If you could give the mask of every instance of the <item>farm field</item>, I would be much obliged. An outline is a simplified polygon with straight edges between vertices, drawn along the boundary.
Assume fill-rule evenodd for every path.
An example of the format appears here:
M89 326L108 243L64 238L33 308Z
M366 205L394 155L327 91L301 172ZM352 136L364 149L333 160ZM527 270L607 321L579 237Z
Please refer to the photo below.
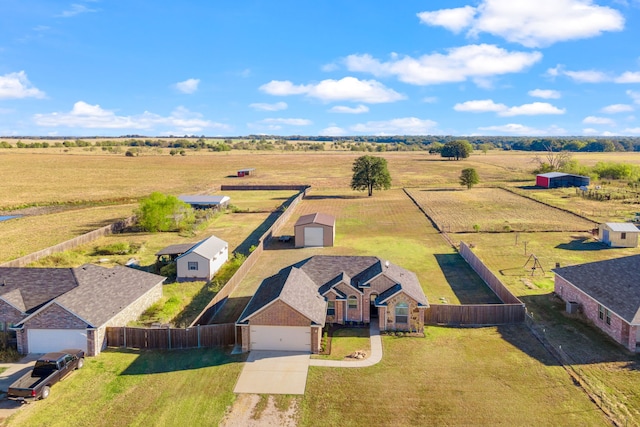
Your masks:
M517 231L544 232L555 231L589 231L598 225L575 215L542 204L499 188L485 188L479 187L468 190L419 189L410 189L409 192L443 231L456 233L478 231L492 232Z

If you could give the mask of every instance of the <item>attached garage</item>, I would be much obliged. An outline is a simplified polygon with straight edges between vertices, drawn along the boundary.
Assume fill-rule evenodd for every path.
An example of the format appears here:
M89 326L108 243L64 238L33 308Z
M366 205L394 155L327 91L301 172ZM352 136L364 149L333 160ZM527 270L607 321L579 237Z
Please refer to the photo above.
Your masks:
M250 333L251 349L256 350L300 351L303 352L311 352L311 327L287 326L271 326L257 325L255 326L250 326Z
M59 351L66 348L76 348L81 349L87 352L87 334L86 329L27 329L29 348L29 353L45 353Z
M334 245L335 235L335 217L321 213L315 213L301 216L294 226L295 242L295 247L329 247Z

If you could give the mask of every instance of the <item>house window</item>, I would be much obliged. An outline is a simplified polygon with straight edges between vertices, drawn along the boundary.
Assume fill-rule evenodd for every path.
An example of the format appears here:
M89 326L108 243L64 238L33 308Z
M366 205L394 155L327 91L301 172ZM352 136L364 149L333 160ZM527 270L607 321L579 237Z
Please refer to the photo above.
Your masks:
M335 314L335 301L331 300L330 299L327 303L327 316L334 316Z
M607 309L605 309L605 314L606 324L608 325L612 324L611 323L610 311Z
M598 305L598 309L599 311L598 315L600 320L604 320L604 309L602 305Z
M626 232L621 232L620 236L621 240L625 240L626 238Z
M193 270L198 270L198 262L188 262L188 270L192 271Z
M396 323L404 323L404 324L408 323L408 315L409 309L408 304L404 302L401 302L396 305L395 310L395 315Z
M357 309L358 304L357 301L357 297L355 296L349 296L348 301L348 308L351 309Z

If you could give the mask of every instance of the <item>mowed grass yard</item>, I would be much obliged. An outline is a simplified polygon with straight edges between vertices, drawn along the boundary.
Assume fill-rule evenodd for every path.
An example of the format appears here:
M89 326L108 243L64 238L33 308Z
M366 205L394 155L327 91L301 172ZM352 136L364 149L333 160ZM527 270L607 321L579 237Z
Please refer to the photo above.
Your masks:
M24 406L5 423L10 426L85 426L89 427L140 426L214 426L219 424L227 408L235 399L233 388L242 368L245 355L230 356L228 352L212 349L163 352L107 351L96 357L87 359L84 367L53 387L50 397L46 400Z

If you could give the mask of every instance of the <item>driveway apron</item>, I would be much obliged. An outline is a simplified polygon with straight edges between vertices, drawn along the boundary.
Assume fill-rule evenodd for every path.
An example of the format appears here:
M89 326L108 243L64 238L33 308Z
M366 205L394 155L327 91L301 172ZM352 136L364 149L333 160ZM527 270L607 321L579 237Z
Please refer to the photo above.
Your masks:
M249 355L237 382L234 391L236 393L267 394L304 394L309 364L310 354L306 353L275 351L260 351L252 350Z

